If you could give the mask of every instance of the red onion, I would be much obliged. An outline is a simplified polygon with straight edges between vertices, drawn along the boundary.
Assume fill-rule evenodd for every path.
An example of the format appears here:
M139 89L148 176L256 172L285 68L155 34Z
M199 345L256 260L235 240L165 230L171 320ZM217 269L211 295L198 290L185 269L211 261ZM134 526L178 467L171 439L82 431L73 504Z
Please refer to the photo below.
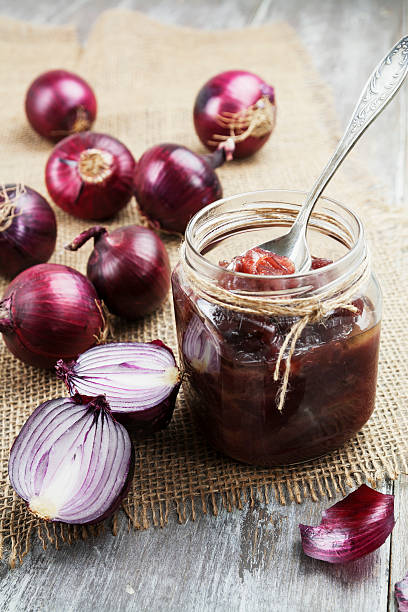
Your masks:
M229 142L219 149L213 155L201 156L196 154L184 146L167 143L157 145L151 148L144 153L137 164L134 181L135 185L135 196L142 214L146 217L153 227L163 229L170 232L183 233L191 217L203 207L222 197L222 188L214 169L219 166L230 157L233 145Z
M125 428L114 420L104 397L84 398L78 396L74 398L59 398L42 403L32 414L22 428L11 449L9 463L9 475L12 486L20 497L26 501L29 509L33 514L47 520L75 524L95 523L109 516L118 508L128 489L133 468L133 453L131 441Z
M234 158L244 158L250 156L264 145L272 133L275 123L276 107L274 89L255 74L240 70L232 70L218 74L205 83L197 95L194 107L194 123L197 134L203 144L211 150L216 149L219 144L231 137L235 143Z
M119 141L107 135L89 132L83 132L67 137L56 145L48 160L45 171L47 188L53 200L60 208L77 217L84 219L106 219L114 215L128 203L133 194L133 177L135 169L135 161L129 150Z
M11 278L30 266L48 261L54 251L57 232L55 214L47 202L40 194L26 186L12 185L5 185L0 192L0 273Z
M408 573L401 581L400 581L395 584L395 596L397 600L398 606L398 612L408 612Z
M299 525L304 553L311 557L333 563L342 563L358 559L375 550L383 544L392 531L395 524L394 513L394 496L380 493L362 484L359 488L324 512L319 526L315 527L304 525Z
M87 82L77 75L65 70L52 70L42 74L33 81L26 94L25 107L28 120L36 132L45 137L53 140L57 140L70 134L85 130L89 130L96 117L97 105L95 95Z
M3 298L0 302L0 330L3 334L5 344L14 355L26 363L40 367L53 367L59 358L71 359L92 346L103 336L106 324L101 305L94 287L84 275L69 267L56 264L39 264L20 273L9 285Z
M93 236L94 248L89 258L87 268L87 275L94 285L100 297L111 312L129 319L136 319L153 311L160 305L168 294L170 283L170 265L168 255L163 243L157 235L150 229L134 225L130 225L115 230L109 233L105 228L98 226L93 227L83 232L66 248L75 251Z
M56 366L57 376L65 381L70 394L78 393L88 395L102 393L106 396L115 419L135 431L153 432L165 428L171 420L176 398L180 385L180 375L171 349L157 340L150 343L112 343L95 347L80 355L74 362L64 363L61 359Z

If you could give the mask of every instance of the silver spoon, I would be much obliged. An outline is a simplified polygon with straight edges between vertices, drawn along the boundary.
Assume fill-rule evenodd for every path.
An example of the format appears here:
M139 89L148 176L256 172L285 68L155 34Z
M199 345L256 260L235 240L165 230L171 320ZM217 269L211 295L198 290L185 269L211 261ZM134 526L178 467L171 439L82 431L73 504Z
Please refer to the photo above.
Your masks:
M311 257L306 240L306 229L312 211L318 199L341 163L367 128L383 110L392 99L401 86L408 72L408 36L405 36L396 44L374 70L364 88L355 108L344 134L331 158L312 188L300 210L289 232L282 236L259 245L260 248L285 256L294 263L296 271L300 272L310 268Z

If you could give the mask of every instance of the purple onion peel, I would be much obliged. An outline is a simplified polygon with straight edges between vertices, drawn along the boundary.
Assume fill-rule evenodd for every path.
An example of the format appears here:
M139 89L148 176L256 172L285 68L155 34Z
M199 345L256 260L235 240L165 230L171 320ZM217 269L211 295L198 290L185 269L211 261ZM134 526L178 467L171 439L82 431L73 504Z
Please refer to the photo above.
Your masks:
M303 549L306 555L331 563L343 563L356 560L377 549L383 544L393 530L395 524L394 511L394 496L381 493L363 484L342 500L323 512L321 524L315 527L299 524Z

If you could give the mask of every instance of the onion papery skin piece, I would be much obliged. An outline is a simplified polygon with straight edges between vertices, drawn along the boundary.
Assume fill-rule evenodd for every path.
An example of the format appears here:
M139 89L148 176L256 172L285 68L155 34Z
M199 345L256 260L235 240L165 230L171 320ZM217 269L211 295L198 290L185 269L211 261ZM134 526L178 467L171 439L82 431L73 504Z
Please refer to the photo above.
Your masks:
M56 367L57 376L64 381L71 395L78 393L84 395L103 393L108 400L113 417L134 433L153 433L166 427L171 420L180 383L180 375L172 350L160 341L157 340L149 343L112 343L95 347L85 352L72 363L59 361Z
M107 307L112 313L130 320L135 320L155 310L162 304L168 293L170 285L170 263L166 249L162 241L155 232L147 228L131 224L108 233L104 227L96 226L83 232L66 248L70 250L78 250L89 238L94 237L94 248L89 258L87 266L87 275L95 287L99 296Z
M57 264L39 264L22 272L10 283L0 304L0 328L6 345L13 354L24 362L38 367L49 368L55 365L58 359L72 359L95 344L104 335L106 324L101 303L91 282L82 274L70 267Z
M395 526L394 511L394 496L381 493L365 485L361 486L342 500L323 512L320 525L315 527L299 524L304 553L311 557L332 563L343 563L356 560L372 552L381 546L389 536Z
M31 414L18 435L11 449L9 463L9 476L12 486L19 496L27 502L28 508L35 515L49 521L58 521L71 524L88 524L98 522L111 515L118 507L128 491L133 470L134 460L132 445L126 429L112 418L105 398L101 396L94 398L58 398L43 403Z
M99 220L111 218L129 202L133 194L133 177L135 170L135 161L131 153L124 144L109 135L90 132L82 132L67 137L55 146L47 162L45 173L46 185L52 199L60 208L78 218Z
M221 184L214 170L225 161L225 154L221 151L217 152L214 158L197 155L189 149L181 145L170 143L164 143L152 147L145 152L138 161L134 178L135 197L142 215L146 218L152 227L175 233L183 234L191 217L205 206L221 198L222 194Z
M72 133L90 129L96 117L97 109L97 103L94 92L87 82L76 74L61 69L46 72L37 77L31 84L26 94L25 107L27 117L32 127L38 134L54 141L58 140Z
M401 581L400 581L395 584L395 596L397 600L398 604L398 612L408 612L408 573Z
M195 129L202 143L211 150L215 150L220 142L232 137L235 142L234 158L245 158L253 154L263 146L269 138L274 128L276 112L276 104L274 88L266 83L258 76L250 72L239 70L231 70L219 74L208 80L200 90L195 101L193 116ZM248 135L243 135L246 130Z
M57 229L55 214L46 200L38 193L29 187L12 184L0 189L0 274L12 278L25 269L34 265L47 262L55 248Z

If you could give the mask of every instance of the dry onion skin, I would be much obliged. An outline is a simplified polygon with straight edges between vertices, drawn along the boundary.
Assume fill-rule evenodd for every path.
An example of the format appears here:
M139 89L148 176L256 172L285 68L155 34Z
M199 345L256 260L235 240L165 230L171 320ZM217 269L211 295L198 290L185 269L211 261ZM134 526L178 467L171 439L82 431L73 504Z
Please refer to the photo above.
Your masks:
M72 524L88 524L98 522L111 515L119 506L128 489L133 469L133 449L127 430L112 418L109 407L104 397L84 398L77 396L73 398L58 398L43 403L34 411L22 428L11 449L9 463L9 476L12 486L19 496L24 499L31 513L48 521L57 521Z
M374 551L382 545L391 533L395 525L394 510L394 496L381 493L364 484L342 500L323 512L321 524L316 527L299 524L303 549L306 555L331 563L343 563L356 560Z

